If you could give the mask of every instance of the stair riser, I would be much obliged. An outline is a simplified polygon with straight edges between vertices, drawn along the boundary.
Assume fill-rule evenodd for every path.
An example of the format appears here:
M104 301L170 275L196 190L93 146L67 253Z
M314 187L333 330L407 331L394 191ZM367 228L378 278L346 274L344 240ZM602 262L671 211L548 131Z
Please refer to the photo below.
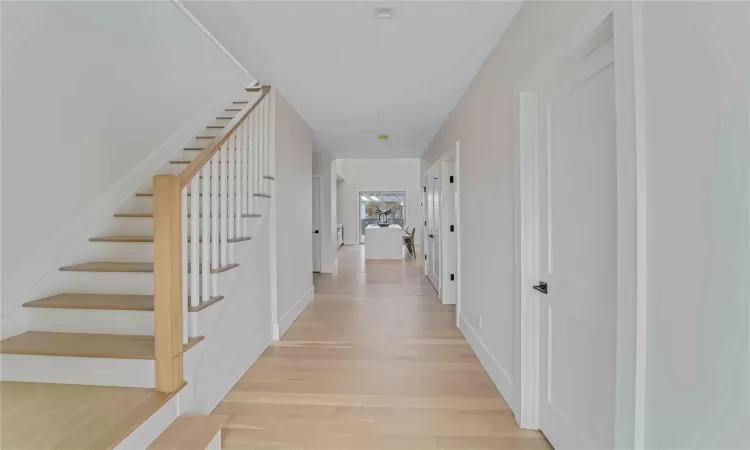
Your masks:
M136 273L120 272L116 273L100 272L64 272L60 271L53 274L57 279L52 285L57 286L57 292L93 293L149 295L153 295L153 273Z
M4 381L18 381L65 384L111 386L155 388L155 366L153 360L142 360L49 356L4 354L0 358L0 378Z
M130 213L153 213L153 197L146 197L142 196L136 197L135 196L124 203L118 211ZM265 213L269 204L269 199L264 197L251 197L248 202L249 213ZM188 215L193 211L191 197L188 197L187 206ZM198 206L198 210L203 214L204 209L203 207L202 198L199 198ZM218 207L219 214L223 210L220 203ZM208 212L210 213L213 211L209 205Z
M36 331L102 334L141 335L154 335L153 311L103 310L68 309L52 308L27 308L29 320L29 330Z
M103 236L153 236L153 218L116 218L98 235ZM262 217L246 217L241 219L244 224L244 232L241 236L254 236L263 219ZM105 245L105 243L96 243L98 244Z
M103 260L117 262L140 261L153 261L154 256L153 249L153 243L104 243L97 242L90 243L92 248L86 251L84 260ZM250 241L244 241L237 243L231 243L227 244L230 252L235 251L234 246L242 244ZM192 246L188 244L187 255L189 261L192 254ZM198 247L198 256L200 259L202 252L202 246Z

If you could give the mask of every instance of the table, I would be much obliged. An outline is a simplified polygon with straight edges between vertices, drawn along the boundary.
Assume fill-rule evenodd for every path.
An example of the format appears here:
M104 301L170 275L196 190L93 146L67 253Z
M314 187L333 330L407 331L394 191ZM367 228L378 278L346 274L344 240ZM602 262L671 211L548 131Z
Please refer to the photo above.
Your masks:
M366 227L365 232L365 255L366 259L403 259L403 237L404 233L402 227L394 224L387 227L382 227L372 224Z

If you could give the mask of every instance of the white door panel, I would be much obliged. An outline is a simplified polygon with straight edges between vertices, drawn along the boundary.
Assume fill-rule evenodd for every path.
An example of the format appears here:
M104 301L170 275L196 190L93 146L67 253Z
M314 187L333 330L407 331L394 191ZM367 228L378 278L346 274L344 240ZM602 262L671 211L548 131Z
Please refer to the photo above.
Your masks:
M540 427L556 450L599 450L613 448L614 425L617 227L614 77L612 45L611 39L603 42L540 95L539 211L540 278L548 284L548 295L540 295Z

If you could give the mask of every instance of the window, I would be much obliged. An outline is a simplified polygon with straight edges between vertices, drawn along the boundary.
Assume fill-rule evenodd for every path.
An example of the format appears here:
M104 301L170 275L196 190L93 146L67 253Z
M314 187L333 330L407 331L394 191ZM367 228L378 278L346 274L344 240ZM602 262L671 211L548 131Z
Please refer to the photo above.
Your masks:
M371 224L377 224L383 219L390 224L398 224L403 228L405 225L405 192L401 191L361 191L359 196L360 232L360 243L364 243L364 231L367 226Z

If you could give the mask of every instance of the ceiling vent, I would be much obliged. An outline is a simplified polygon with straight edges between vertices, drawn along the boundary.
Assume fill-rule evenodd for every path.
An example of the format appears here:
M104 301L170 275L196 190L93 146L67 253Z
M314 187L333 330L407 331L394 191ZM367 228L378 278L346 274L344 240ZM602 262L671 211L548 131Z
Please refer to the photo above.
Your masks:
M377 19L390 19L395 17L395 12L393 7L386 6L374 7L374 17Z

